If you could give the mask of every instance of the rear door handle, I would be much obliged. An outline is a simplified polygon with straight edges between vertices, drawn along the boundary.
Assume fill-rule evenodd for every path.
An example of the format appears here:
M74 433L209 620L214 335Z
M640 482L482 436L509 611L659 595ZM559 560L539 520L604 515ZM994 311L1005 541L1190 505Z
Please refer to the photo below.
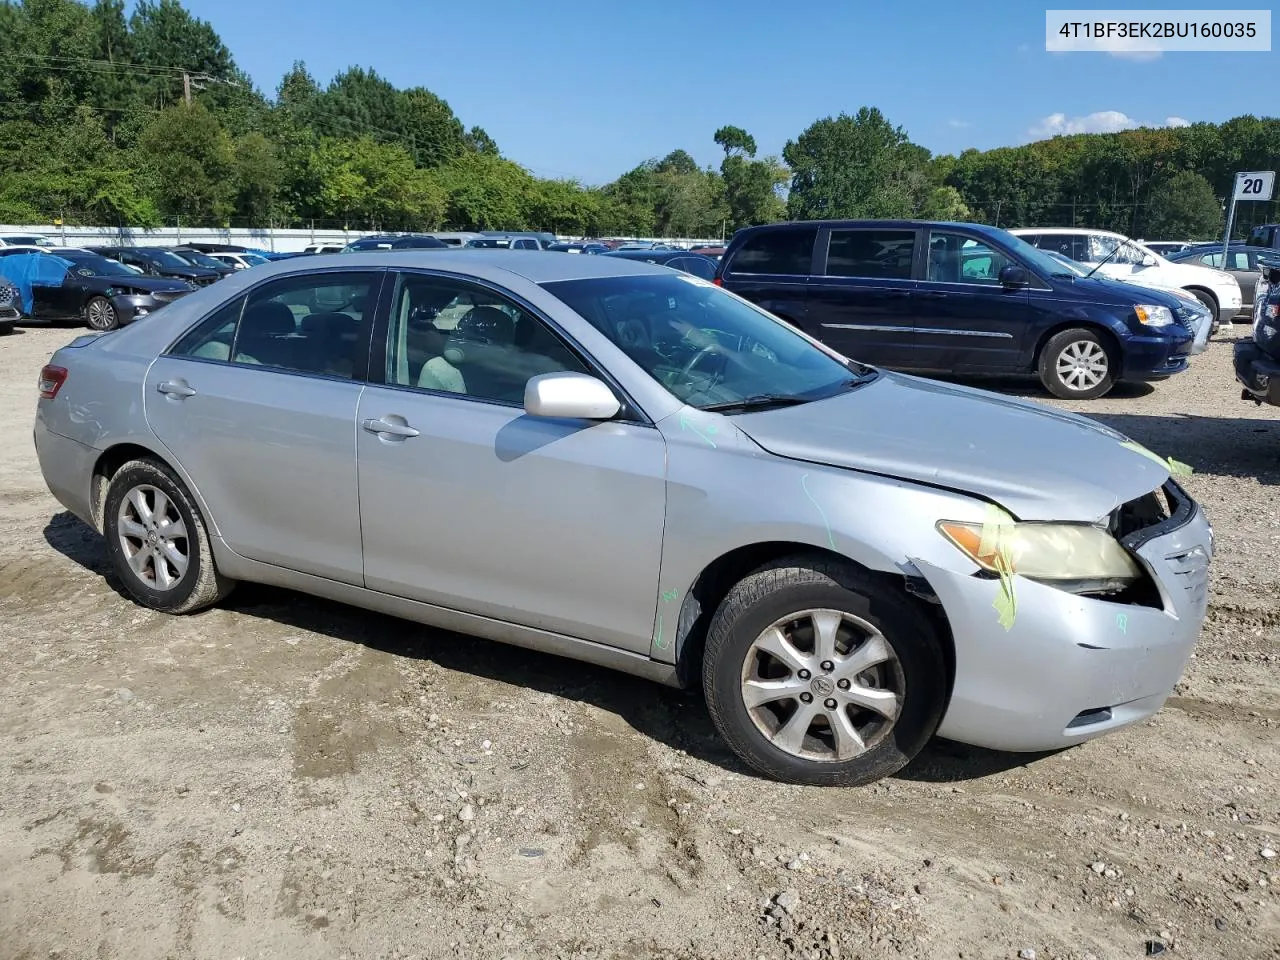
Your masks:
M407 438L419 436L420 431L404 423L395 422L384 419L365 419L362 425L364 430L374 433Z
M171 380L161 382L157 385L157 389L160 393L177 397L184 398L195 395L197 391L182 380Z

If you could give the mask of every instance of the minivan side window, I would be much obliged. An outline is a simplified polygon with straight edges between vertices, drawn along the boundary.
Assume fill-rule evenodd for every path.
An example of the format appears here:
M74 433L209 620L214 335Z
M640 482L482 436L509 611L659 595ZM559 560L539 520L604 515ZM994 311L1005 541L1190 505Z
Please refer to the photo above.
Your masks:
M1004 254L982 242L963 235L933 229L930 233L927 280L936 282L1000 285L1000 271L1010 262Z
M785 229L765 230L749 237L735 253L726 271L733 273L799 275L806 276L812 272L812 252L817 234L817 228L807 229Z
M916 234L915 230L870 230L860 229L840 230L831 230L826 270L827 276L911 280Z

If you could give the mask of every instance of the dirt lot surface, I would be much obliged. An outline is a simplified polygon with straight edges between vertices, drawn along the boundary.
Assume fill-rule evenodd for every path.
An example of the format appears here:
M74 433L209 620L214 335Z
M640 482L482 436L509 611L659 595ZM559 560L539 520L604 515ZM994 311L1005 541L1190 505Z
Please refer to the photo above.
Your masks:
M220 609L176 619L139 608L118 593L99 538L60 509L44 487L30 438L37 372L52 351L79 331L31 329L0 340L0 917L0 958L224 958L595 957L1132 958L1162 954L1195 958L1280 958L1280 595L1280 410L1241 403L1230 370L1230 333L1182 376L1153 388L1132 388L1079 408L1196 469L1186 483L1210 513L1218 539L1209 623L1183 681L1163 711L1139 727L1051 756L1000 755L937 741L899 777L855 791L781 786L750 775L717 740L698 698L568 661L445 634L274 589L240 588Z

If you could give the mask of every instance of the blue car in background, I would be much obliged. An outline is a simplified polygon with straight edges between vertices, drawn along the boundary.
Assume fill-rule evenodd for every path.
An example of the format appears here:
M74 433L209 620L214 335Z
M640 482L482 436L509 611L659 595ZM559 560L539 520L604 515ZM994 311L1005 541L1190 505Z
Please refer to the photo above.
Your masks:
M1035 375L1053 396L1081 400L1102 397L1119 381L1159 381L1187 369L1193 349L1196 319L1182 300L1163 291L1075 273L1031 245L1001 229L978 224L899 220L790 222L745 228L734 235L722 257L714 282L781 317L849 357L873 365L911 372L969 375Z

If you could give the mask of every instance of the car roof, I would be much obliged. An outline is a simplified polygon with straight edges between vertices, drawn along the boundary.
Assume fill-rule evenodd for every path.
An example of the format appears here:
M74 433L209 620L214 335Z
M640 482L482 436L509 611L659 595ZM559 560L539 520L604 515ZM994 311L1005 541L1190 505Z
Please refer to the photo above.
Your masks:
M514 275L534 283L625 276L652 275L671 276L668 268L625 257L554 257L535 251L475 248L464 250L450 249L382 250L342 254L319 254L304 258L291 258L255 268L257 277L280 276L334 267L405 268L434 269L501 283L504 275Z
M1123 234L1113 231L1102 229L1078 227L1022 227L1018 228L1009 228L1008 232L1016 235L1029 233L1044 234L1062 234L1066 235L1079 234L1099 235L1125 239L1130 239Z

